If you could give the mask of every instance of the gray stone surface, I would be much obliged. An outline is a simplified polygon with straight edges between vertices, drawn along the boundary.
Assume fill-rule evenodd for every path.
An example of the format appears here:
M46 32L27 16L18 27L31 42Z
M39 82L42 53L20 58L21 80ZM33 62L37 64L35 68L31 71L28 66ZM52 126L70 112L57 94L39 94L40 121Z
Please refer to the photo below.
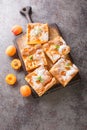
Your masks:
M87 130L87 75L87 1L85 0L0 0L0 130ZM24 30L25 30L26 25L27 21L19 14L19 10L23 7L28 5L31 5L33 9L33 13L32 16L34 21L45 22L56 22L59 26L65 39L70 45L72 50L71 53L77 66L79 67L82 80L81 84L75 86L71 86L66 88L47 95L39 99L35 99L32 97L26 98L22 98L20 94L19 93L19 89L21 85L25 84L23 71L19 72L21 73L15 71L11 68L10 63L12 58L8 58L5 54L5 50L8 45L13 44L12 39L13 41L14 37L11 32L11 27L15 24L19 24L23 26ZM13 88L14 87L10 87L4 82L5 76L9 73L13 73L17 75L18 82L16 86Z

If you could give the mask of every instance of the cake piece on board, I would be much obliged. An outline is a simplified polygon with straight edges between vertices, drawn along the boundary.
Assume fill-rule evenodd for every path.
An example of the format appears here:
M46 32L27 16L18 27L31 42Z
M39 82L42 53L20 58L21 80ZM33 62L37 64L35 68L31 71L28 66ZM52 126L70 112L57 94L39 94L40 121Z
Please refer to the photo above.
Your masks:
M50 72L59 82L60 83L65 87L70 81L78 72L79 71L75 64L74 64L69 60L62 58L58 60L53 66L50 70Z
M49 29L48 24L36 23L29 23L27 26L27 33L26 37L27 41L27 44L41 44L47 42L49 39Z
M70 47L67 45L66 44L64 40L63 41L62 37L58 36L53 40L51 40L46 43L43 45L43 49L46 54L54 64L60 57L61 57L68 54L70 51Z
M28 46L22 49L21 52L22 57L25 65L26 71L29 71L34 69L40 66L41 65L47 66L45 65L47 65L47 61L43 50L41 46L42 45L28 45Z
M56 84L56 80L49 72L44 66L40 66L40 67L36 69L32 72L28 74L25 78L25 79L30 85L39 96L41 96L49 89L55 84Z

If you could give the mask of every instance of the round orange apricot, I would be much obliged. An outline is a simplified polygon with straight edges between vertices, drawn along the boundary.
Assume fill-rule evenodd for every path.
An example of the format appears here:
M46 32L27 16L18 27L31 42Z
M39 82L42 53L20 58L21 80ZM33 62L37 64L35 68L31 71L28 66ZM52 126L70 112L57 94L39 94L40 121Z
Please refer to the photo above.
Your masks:
M16 83L16 79L17 80L15 75L13 74L8 74L5 79L6 83L10 85L14 85Z
M23 97L27 97L31 95L31 89L28 85L24 85L20 87L20 92Z
M14 45L9 45L6 50L5 52L7 54L5 55L12 56L16 54L16 49Z
M18 34L22 33L23 30L21 26L19 25L14 25L11 30L12 31L14 35L18 35Z
M13 59L11 63L12 68L16 70L20 69L21 65L21 61L18 59Z

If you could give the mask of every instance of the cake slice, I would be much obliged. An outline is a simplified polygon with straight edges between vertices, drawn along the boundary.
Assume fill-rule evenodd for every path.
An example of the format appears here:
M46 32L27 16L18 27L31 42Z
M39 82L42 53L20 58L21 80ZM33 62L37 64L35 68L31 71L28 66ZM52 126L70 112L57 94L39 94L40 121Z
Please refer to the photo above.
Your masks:
M61 57L68 54L70 51L70 47L67 45L66 44L64 40L63 41L62 37L59 36L57 37L53 40L49 41L43 45L43 49L48 57L49 57L52 62L54 63Z
M27 44L41 44L47 42L49 38L49 31L48 24L36 23L29 23L27 26Z
M47 66L45 65L47 65L47 61L43 50L41 47L41 45L30 45L26 47L21 50L22 57L25 65L26 71L30 71L40 66L41 65Z
M74 64L69 60L61 58L61 59L58 60L53 66L50 70L50 73L64 86L66 86L70 81L78 72L79 71L75 64Z
M44 66L40 66L40 67L36 69L32 72L28 74L25 78L25 79L31 86L38 95L41 96L49 89L55 84L56 84L56 80L49 72Z

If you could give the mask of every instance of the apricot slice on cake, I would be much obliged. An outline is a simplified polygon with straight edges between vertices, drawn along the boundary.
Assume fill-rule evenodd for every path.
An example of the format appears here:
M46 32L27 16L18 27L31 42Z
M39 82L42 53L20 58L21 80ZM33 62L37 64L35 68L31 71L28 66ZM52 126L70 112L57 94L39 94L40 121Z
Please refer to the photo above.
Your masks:
M7 54L5 55L12 56L16 54L16 49L14 45L9 45L6 50L5 52Z
M13 59L11 63L12 68L16 70L20 69L21 65L21 61L18 59Z
M10 85L14 85L16 83L16 79L17 80L15 75L13 74L8 74L5 79L6 83Z
M31 95L31 89L28 85L24 85L20 87L20 92L23 97L27 97Z

